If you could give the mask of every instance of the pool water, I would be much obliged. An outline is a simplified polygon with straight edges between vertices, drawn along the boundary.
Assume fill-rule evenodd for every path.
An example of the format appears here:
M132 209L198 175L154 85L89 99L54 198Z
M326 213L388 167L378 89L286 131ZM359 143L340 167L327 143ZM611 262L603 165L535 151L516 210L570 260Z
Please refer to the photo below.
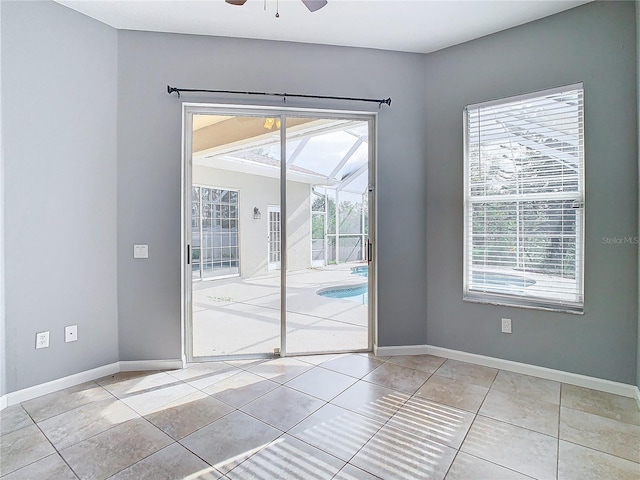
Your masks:
M368 284L351 287L346 286L330 288L318 291L317 294L324 297L350 300L364 305L368 305Z
M368 305L368 283L352 286L348 285L331 287L319 290L316 293L321 296L354 301L363 305ZM351 274L363 277L368 278L368 265L352 267L351 270Z
M486 285L487 286L496 287L506 289L510 289L514 287L521 288L525 288L535 284L536 281L528 278L524 278L520 276L500 273L496 272L484 272L480 271L472 273L472 284L474 287Z

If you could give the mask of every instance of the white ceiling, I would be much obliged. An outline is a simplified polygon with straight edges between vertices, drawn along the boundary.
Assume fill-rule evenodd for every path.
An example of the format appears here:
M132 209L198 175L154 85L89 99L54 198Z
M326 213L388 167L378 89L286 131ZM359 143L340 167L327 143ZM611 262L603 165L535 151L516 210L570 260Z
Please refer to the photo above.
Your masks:
M411 52L427 53L535 20L586 3L591 0L443 0L330 0L327 6L314 13L309 12L300 0L266 0L266 12L264 0L249 0L241 7L228 4L223 0L54 0L57 2L118 29L277 40L321 44L352 46ZM278 1L280 18L274 18Z

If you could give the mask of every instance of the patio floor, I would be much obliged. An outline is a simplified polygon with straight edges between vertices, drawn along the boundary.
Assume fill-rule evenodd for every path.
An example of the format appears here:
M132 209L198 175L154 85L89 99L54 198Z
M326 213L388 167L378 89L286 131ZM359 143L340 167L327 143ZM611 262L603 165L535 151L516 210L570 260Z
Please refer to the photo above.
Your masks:
M203 357L252 354L272 354L275 348L280 348L280 271L267 275L245 279L237 278L193 283L193 357ZM351 269L359 264L342 264L334 266L290 272L287 276L287 354L316 352L368 350L368 307L352 300L330 298L317 295L318 288L359 285L366 283L366 278L351 273Z

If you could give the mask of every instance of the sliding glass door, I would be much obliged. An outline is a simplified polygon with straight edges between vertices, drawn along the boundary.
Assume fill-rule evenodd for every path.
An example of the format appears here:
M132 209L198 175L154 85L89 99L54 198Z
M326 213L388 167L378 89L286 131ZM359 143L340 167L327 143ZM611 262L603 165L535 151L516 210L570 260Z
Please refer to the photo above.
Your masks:
M185 104L184 218L185 280L184 296L185 342L188 361L196 361L232 357L371 350L372 342L371 330L374 287L369 244L373 214L371 210L374 180L373 139L375 114L350 114Z

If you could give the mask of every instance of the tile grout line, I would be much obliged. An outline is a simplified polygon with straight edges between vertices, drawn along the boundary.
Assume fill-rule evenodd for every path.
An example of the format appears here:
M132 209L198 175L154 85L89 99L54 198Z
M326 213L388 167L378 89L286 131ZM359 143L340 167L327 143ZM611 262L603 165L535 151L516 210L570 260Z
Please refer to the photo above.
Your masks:
M479 415L480 410L493 386L498 375L500 371L499 368L484 396L482 401L478 407L477 412L468 412L474 414L474 417L458 448L456 449L456 453L444 476L444 480L449 473L459 454L463 450L461 450L475 422ZM447 362L445 361L441 366ZM489 461L485 459L481 460ZM434 374L435 376L435 371ZM439 402L434 402L437 403ZM463 410L465 409L460 409ZM467 452L462 452L465 453ZM481 457L476 457L479 458ZM492 463L494 462L489 462Z
M56 417L73 411L96 402L95 400L88 402L58 413L49 417L43 418L38 421L34 420L32 416L24 406L24 404L36 399L31 399L24 402L19 403L25 411L30 417L34 423L41 423L48 420L52 419ZM119 399L113 395L113 394L102 386L98 384L94 381L91 382L94 383L112 397L117 400ZM68 389L63 389L46 395L51 395L56 394L63 392ZM40 396L35 398L41 398ZM69 388L74 388L73 386ZM97 401L102 401L101 399Z
M559 428L558 431L558 435L556 436L550 435L546 433L535 430L531 428L520 425L498 418L492 417L488 415L480 413L480 411L486 400L486 399L491 392L495 384L495 382L499 374L502 370L498 369L498 372L494 378L481 404L476 413L476 417L478 416L496 421L532 432L547 436L553 438L559 439ZM510 396L521 396L523 395L511 394L507 393L500 390L494 390L498 393ZM537 401L551 405L556 406L556 404L542 400L537 400ZM558 426L560 421L560 416L558 413ZM558 404L558 409L560 408L560 404Z
M80 475L75 471L53 443L40 427L37 422L34 421L34 423L39 430L49 443L54 450L55 454L57 454L67 466L70 470L76 477L76 478L80 479ZM32 462L30 465L37 462ZM37 460L39 461L43 459ZM15 470L17 471L21 469Z
M584 448L606 455L622 460L631 462L640 466L640 462L637 462L624 457L589 446L572 441L560 438L560 432L558 435L558 444L560 440L564 442ZM634 424L630 424L619 420L613 419L589 412L585 412L581 410L574 409L570 407L562 407L560 404L560 407L577 412L595 416L603 419L610 420L626 425L635 426ZM560 414L559 417L559 424L561 423Z
M492 381L490 386L488 388L487 393L485 393L483 400L480 406L479 407L477 412L471 412L467 411L468 410L460 409L470 413L474 414L474 419L472 423L472 426L478 416L485 418L486 418L513 426L519 428L526 430L555 439L557 443L557 448L559 451L559 439L560 441L559 435L559 433L557 437L555 436L544 433L525 427L508 422L484 415L479 413L482 406L486 400L486 398L491 390L493 388L498 375L498 373L503 370L497 369L498 371L494 377ZM365 445L369 443L372 438L385 426L387 426L387 425L391 419L395 416L400 409L401 408L406 405L409 400L414 396L415 396L415 391L414 394L410 395L408 399L403 402L402 404L390 418L383 423L383 424L371 437L358 451L350 459L347 463L351 463L350 462ZM614 456L612 457L619 458L625 460L631 461L634 462L631 460L625 459L609 453L605 452L589 447L584 446L579 444L575 444L581 446L582 446L586 448L590 448L592 450L609 455ZM359 381L363 381L368 383L390 389L389 387L364 380L364 376L356 381L356 383ZM485 459L483 459L480 457L476 457L488 462L499 466L503 468L511 469L502 465L498 464L495 463ZM462 445L466 439L470 430L471 430L471 425L460 445L460 448L463 446ZM430 378L434 375L436 375L436 371L435 371L431 374L425 382L423 382L422 386L417 389L416 392L427 382L429 378ZM556 467L556 472L558 467L559 455L557 456ZM345 409L347 410L358 415L360 415L359 413L349 409ZM515 472L527 476L529 476L515 470L513 470ZM337 406L332 403L331 404L332 400L326 403L332 405ZM458 452L462 451L460 449L456 449L457 453ZM453 460L452 463L448 468L450 469L452 464L453 464ZM560 422L560 416L557 418L559 418L558 422ZM305 420L301 420L301 421L297 423L300 423ZM328 453L321 449L319 449L326 453ZM320 365L315 366L319 368ZM406 392L399 392L401 393L405 393L406 395ZM366 417L364 418L370 418L368 417L364 416ZM409 367L404 367L407 368L411 368ZM433 402L436 403L440 403L438 402ZM561 381L561 385L563 385ZM603 418L607 418L609 417L605 417ZM441 442L437 442L435 443L439 443ZM568 443L572 443L574 442L570 442ZM456 456L457 458L457 454L456 452ZM455 458L454 456L454 460L455 462ZM375 368L379 368L379 365L378 367ZM307 416L305 419L308 418ZM560 405L557 406L560 407ZM443 364L445 363L444 361ZM418 369L413 369L416 370ZM366 376L369 374L365 375ZM356 377L351 377L354 378ZM288 387L291 388L293 387ZM554 405L556 404L551 404ZM344 407L339 407L342 408ZM567 408L569 407L564 407ZM319 447L314 447L317 448ZM372 472L367 472L370 473Z
M558 427L557 431L558 435L557 449L556 466L556 480L560 479L559 478L559 473L560 451L560 429L561 425L562 405L563 392L565 383L560 382L560 391L558 409Z
M364 377L370 374L373 370L359 378L323 367L322 364L310 364L309 362L310 368L299 374L294 376L286 382L281 384L273 381L256 373L248 371L248 368L252 368L253 366L244 369L241 367L235 367L241 370L226 378L230 378L244 371L259 376L267 381L273 382L276 386L274 389L259 396L244 405L240 407L236 407L225 402L205 392L201 389L189 384L189 382L184 380L179 379L167 372L167 374L177 381L170 385L176 385L182 383L188 385L207 396L217 400L233 409L232 411L196 430L197 431L233 413L238 411L270 426L270 424L241 410L241 408L255 401L276 389L280 386L289 388L293 390L298 391L293 387L286 384L290 382L304 374L313 371L314 368L322 368L329 371L347 376L356 380L352 385L346 388L336 395L331 400L327 401L319 398L324 404L310 413L286 431L284 431L277 427L271 426L282 433L276 438L280 438L285 435L289 435L298 440L322 452L338 459L343 462L345 461L322 449L310 444L303 440L288 433L294 428L314 414L319 410L327 405L338 406L332 403L336 398L354 385L361 381L378 386L389 389L389 387L364 380ZM388 423L398 414L400 409L407 405L411 398L415 397L417 391L424 386L429 379L436 375L437 368L436 371L430 373L426 380L422 384L422 385L411 394L407 394L406 392L398 392L408 396L407 399L402 401L400 405L388 419L383 422L379 422L382 424L363 446L359 448L357 452L345 463L351 465L355 468L360 468L350 463L353 459L365 446L369 444L374 437L386 426L394 427ZM100 387L104 390L117 401L121 402L140 416L137 418L143 418L152 426L160 431L173 441L168 445L148 455L122 470L125 470L160 451L176 443L195 455L199 458L201 458L181 443L179 441L187 437L186 436L179 440L175 440L143 415L142 415L136 410L126 404L123 400L119 398L105 387L99 384L95 381L91 382ZM461 451L462 446L466 440L470 430L476 420L480 416L484 418L488 418L500 422L504 421L497 419L479 413L489 394L494 387L498 375L502 370L498 369L498 370L485 394L477 412L469 412L474 414L474 418L469 429L466 433L464 438L460 444L460 448L456 449L456 453L446 472L445 476L448 474L453 464ZM510 425L537 433L555 438L557 443L556 479L559 475L559 450L560 432L561 416L559 412L558 419L558 436L556 437L524 427L507 422L503 423ZM59 455L77 478L77 476L75 472L62 456L60 452L46 435L39 425L39 422L35 422L30 414L24 407L22 403L20 405L27 415L53 448L55 453ZM601 451L597 449L577 443L566 441L569 443L619 459L629 461L635 464L639 463L607 452ZM123 422L121 423L110 427L105 430L73 444L65 448L69 448L72 446L108 431L127 422ZM42 422L63 414L64 414L91 404L96 402L94 401L88 403L50 417L42 420ZM615 421L623 424L627 424L629 423L596 414L590 414L592 415ZM562 390L565 384L562 382L558 382L561 384L560 401L558 406L559 410L562 408ZM55 454L53 453L40 459L23 466L14 471L18 471L49 456ZM264 449L260 449L229 471L229 473L247 460ZM497 465L503 468L511 469L482 458L465 452L464 453L475 457L480 458L484 461ZM421 373L425 373L424 371L402 365L399 366L420 372ZM378 368L390 360L388 359L384 360L380 360L381 364L374 368L374 370ZM149 391L160 390L164 387L163 386L155 387ZM563 407L569 409L584 413L590 413L568 407ZM299 391L303 394L308 395L313 398L318 398L305 392ZM349 409L345 409L357 415L361 415L359 413ZM209 465L217 471L214 466L202 459L205 463ZM215 382L204 388L208 388L219 382ZM305 363L309 363L302 360L299 360ZM371 417L362 416L369 419ZM192 394L192 393L184 395L187 396ZM359 355L355 353L351 355ZM443 362L442 366L447 362ZM269 442L268 446L273 442ZM334 475L334 477L339 473L339 472ZM225 379L219 380L224 381ZM268 359L264 361L269 361ZM332 360L327 360L328 362ZM118 473L117 471L114 475ZM368 471L363 469L361 470Z
M130 408L135 412L142 418L152 426L160 431L172 440L172 443L148 455L143 458L108 477L109 478L127 469L151 456L160 451L172 445L177 444L199 458L208 465L215 469L216 472L223 473L208 462L192 451L186 446L179 441L182 440L188 436L203 428L210 425L216 421L228 416L238 410L237 408L227 404L221 400L216 399L225 405L227 405L234 409L226 414L211 422L197 429L193 432L180 439L176 439L151 422L146 416L141 414L137 411L131 407ZM188 385L207 396L215 399L215 397L208 394L197 388L185 381L177 378L172 375L168 372L165 372L173 378L179 383L182 383ZM184 398L194 393L191 393L174 400L177 401ZM237 374L241 372L237 372ZM121 401L123 400L117 399ZM225 474L222 475L225 476Z
M636 462L623 457L618 456L611 453L602 451L589 446L583 445L567 440L561 440L564 442L576 446L583 448L608 456L627 462L631 463L638 466L640 469L640 462Z
M31 413L24 407L23 402L19 403L20 406L24 412L28 415L31 420L54 450L54 452L42 458L21 467L20 468L8 473L13 473L36 463L39 461L52 455L57 455L68 467L74 476L79 479L79 476L67 461L61 454L59 449L55 446L51 440L42 429L39 424L40 423L54 418L60 415L68 413L90 404L95 403L95 401L87 403L71 409L43 419L38 422L34 419ZM90 382L103 389L107 393L118 400L113 394L100 385L95 380ZM65 448L68 448L79 443L79 441ZM51 393L57 393L56 391ZM96 435L87 438L91 438Z
M291 437L308 445L313 448L317 449L322 452L344 462L344 460L336 456L305 441L295 436L287 432L289 432L298 425L303 422L314 414L322 408L323 408L327 405L332 405L341 408L343 408L330 402L341 394L337 394L332 400L327 402L327 401L320 399L324 404L310 413L298 422L282 433L278 438L281 438L284 434L291 436ZM279 428L264 421L248 413L238 409L243 413L250 416L255 419L273 427L279 430ZM255 452L251 456L244 460L230 471L230 472L234 470L251 458L258 453L264 449L260 449L259 451ZM315 365L310 369L291 379L288 382L293 380L303 374L316 368L320 367L320 365ZM365 444L366 445L384 426L388 420L381 425L381 426L371 437ZM357 378L356 382L351 386L346 388L342 393L350 388L354 385L359 381L365 381L361 378ZM350 460L345 463L345 465L349 463L353 457L365 446L363 445L350 459ZM348 409L344 409L348 411L359 415L358 413ZM325 368L325 370L332 371L335 373L343 373L341 372L336 372L332 370ZM286 386L286 384L282 384L279 386ZM376 369L377 368L382 365L383 361ZM306 394L304 391L300 393ZM351 355L357 355L356 353ZM356 378L355 376L350 378ZM311 395L314 398L318 398ZM345 374L347 376L351 376L346 374ZM407 402L405 401L403 405ZM369 418L368 416L364 418ZM344 464L342 468L340 469L344 468ZM336 475L340 472L338 471ZM366 473L371 473L370 471ZM369 374L365 374L365 376L367 375ZM290 388L294 387L287 387ZM267 446L263 447L266 448ZM268 442L271 443L273 442Z
M382 424L376 431L351 457L346 463L349 464L356 468L358 468L374 476L374 477L381 478L367 470L355 465L350 463L373 439L389 422L399 411L403 407L407 404L407 402L415 395L415 391L414 394L413 395L409 395L407 399L402 402L402 403L394 412L388 419L383 422L378 422ZM434 374L432 373L423 383L416 391L417 392L428 380ZM357 412L353 411L349 409L344 409L359 415L361 415ZM382 363L386 363L389 359L388 359ZM392 428L396 428L391 425L390 426ZM361 379L359 380L366 381ZM371 420L378 421L373 419ZM394 391L396 390L390 389ZM364 417L367 418L371 417Z
M65 463L76 477L80 479L80 477L67 461L61 453L61 450L65 450L97 436L107 432L130 421L139 419L143 419L152 426L160 431L172 440L173 442L159 450L161 450L177 442L158 427L152 423L143 415L133 408L126 404L123 400L119 398L112 392L103 386L94 381L92 382L107 392L115 401L120 402L135 413L138 417L111 426L102 431L74 443L60 450L56 447L45 433L40 427L38 423L34 421L34 423L42 433L58 455ZM70 412L96 402L98 401L93 401L75 408L44 419L41 421L45 421ZM109 478L156 453L157 451L150 454L108 477ZM31 417L28 411L25 412ZM30 465L36 462L32 462Z
M531 475L520 472L511 468L494 462L478 456L477 455L459 450L458 452L475 458L499 467L510 471L522 476L529 478L533 480L537 480L536 477L532 477ZM446 480L446 474L444 479ZM453 466L453 461L452 464Z

